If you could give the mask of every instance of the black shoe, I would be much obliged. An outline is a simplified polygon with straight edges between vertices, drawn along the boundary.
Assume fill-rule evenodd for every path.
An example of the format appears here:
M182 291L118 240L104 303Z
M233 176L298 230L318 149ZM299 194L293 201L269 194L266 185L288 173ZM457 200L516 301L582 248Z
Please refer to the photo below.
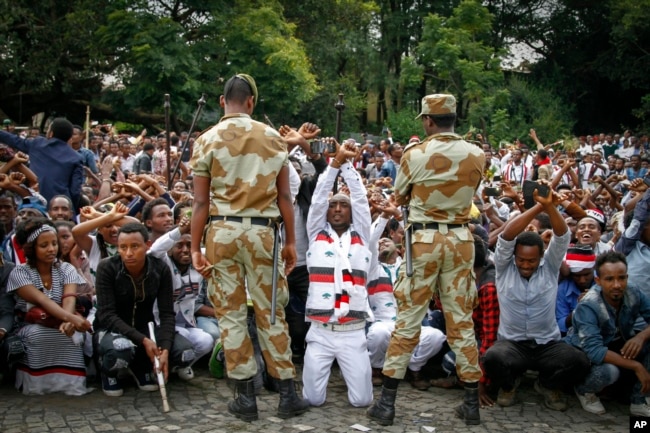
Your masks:
M105 395L112 397L118 397L123 395L123 389L118 381L117 377L110 377L103 373L101 373L102 389Z
M230 401L228 405L228 411L243 421L250 422L258 419L258 415L255 392L254 380L252 379L238 380L235 383L235 391L234 400Z
M478 388L471 388L465 387L465 394L463 403L455 408L455 412L458 417L465 420L465 425L480 425L480 420L479 405Z
M139 389L142 391L150 392L157 391L159 388L156 375L153 371L147 371L141 372L137 370L128 369L129 373L131 374L135 381Z
M380 398L367 410L367 416L379 424L385 426L392 425L395 415L395 403L397 388L399 381L396 379L385 377Z
M286 379L284 380L275 380L279 385L280 400L278 408L278 417L285 419L293 417L304 413L309 410L309 404L306 400L299 397L296 393L293 379Z

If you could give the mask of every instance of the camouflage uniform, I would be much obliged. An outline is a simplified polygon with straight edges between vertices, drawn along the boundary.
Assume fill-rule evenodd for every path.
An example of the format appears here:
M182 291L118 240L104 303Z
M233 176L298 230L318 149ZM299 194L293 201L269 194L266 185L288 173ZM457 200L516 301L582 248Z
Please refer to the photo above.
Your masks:
M289 163L286 144L276 131L262 123L252 120L247 114L231 114L223 117L220 122L196 140L191 163L195 176L210 177L210 215L225 218L220 220L213 219L205 230L204 241L208 261L213 264L211 276L208 280L208 294L213 304L220 327L228 374L231 379L244 380L253 377L257 370L253 346L247 330L247 288L252 300L260 341L268 373L277 379L292 379L296 374L291 358L290 341L284 315L284 308L289 300L283 261L273 264L272 255L274 239L273 221L279 217L280 213L277 203L276 179L281 169ZM273 266L278 266L277 317L274 326L270 322ZM229 221L227 217L239 217L242 221ZM263 219L268 219L269 225L263 225Z
M437 294L441 300L447 325L447 341L457 356L457 372L460 379L468 383L476 382L481 378L472 315L477 299L473 269L474 249L473 238L468 226L473 196L481 178L485 158L481 149L465 141L457 134L446 132L430 136L422 142L409 145L405 148L400 167L395 183L395 194L398 203L410 205L409 223L414 227L412 241L413 277L406 277L404 266L400 267L399 275L394 294L398 304L397 322L388 349L383 371L386 376L397 379L403 378L412 353L419 341L420 325L432 295ZM430 228L425 225L432 223L438 225Z

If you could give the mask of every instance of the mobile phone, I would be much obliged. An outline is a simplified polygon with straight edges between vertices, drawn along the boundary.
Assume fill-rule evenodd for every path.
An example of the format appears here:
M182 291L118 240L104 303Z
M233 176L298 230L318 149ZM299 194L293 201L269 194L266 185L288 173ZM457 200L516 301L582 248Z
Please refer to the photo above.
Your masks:
M531 180L525 180L523 186L522 190L524 199L524 209L530 209L535 205L535 201L533 197L533 193L536 189L538 191L538 195L542 197L549 197L550 189L547 185L541 184Z
M486 196L491 197L499 197L501 194L501 190L500 188L492 187L485 187L484 190Z
M494 175L493 177L493 181L496 182L501 182L502 178L500 175Z

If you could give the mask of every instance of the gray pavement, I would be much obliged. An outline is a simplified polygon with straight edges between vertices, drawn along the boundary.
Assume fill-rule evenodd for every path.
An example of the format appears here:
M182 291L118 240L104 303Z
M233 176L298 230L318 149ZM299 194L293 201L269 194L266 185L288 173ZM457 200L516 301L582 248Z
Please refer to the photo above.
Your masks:
M545 409L541 396L535 393L531 379L524 380L518 392L519 402L510 408L492 407L481 411L482 422L480 426L469 427L454 416L453 409L461 401L463 391L459 389L446 390L431 388L427 391L417 391L407 383L402 383L399 388L396 407L397 415L393 426L382 427L366 418L365 408L353 408L347 401L346 387L336 367L332 372L326 404L303 415L289 420L282 420L276 417L278 395L263 390L258 398L259 420L252 423L245 423L228 414L226 406L232 394L225 381L211 378L206 367L200 366L195 370L196 378L189 383L172 376L167 386L171 410L168 414L162 412L160 394L143 392L132 386L126 387L123 397L113 398L104 396L99 385L93 392L82 397L71 397L60 394L41 396L24 396L7 383L0 387L0 433L43 432L177 432L181 433L210 432L358 432L352 426L356 424L369 428L370 432L413 433L434 431L427 428L435 427L435 432L594 432L611 433L628 431L628 407L611 401L603 401L608 413L600 416L590 414L582 410L575 396L569 396L570 409L564 413ZM377 386L375 396L381 391Z

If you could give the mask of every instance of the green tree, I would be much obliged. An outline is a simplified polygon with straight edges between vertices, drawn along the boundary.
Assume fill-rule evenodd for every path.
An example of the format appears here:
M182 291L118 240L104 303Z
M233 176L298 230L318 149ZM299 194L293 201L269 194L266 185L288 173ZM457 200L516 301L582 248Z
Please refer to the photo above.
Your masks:
M449 92L457 97L457 113L461 124L468 122L479 125L484 131L489 123L489 114L506 106L508 94L503 91L505 84L503 73L500 67L501 51L495 51L488 43L490 39L492 16L477 0L463 0L449 19L435 14L425 18L422 38L418 48L418 55L424 71L427 93Z

